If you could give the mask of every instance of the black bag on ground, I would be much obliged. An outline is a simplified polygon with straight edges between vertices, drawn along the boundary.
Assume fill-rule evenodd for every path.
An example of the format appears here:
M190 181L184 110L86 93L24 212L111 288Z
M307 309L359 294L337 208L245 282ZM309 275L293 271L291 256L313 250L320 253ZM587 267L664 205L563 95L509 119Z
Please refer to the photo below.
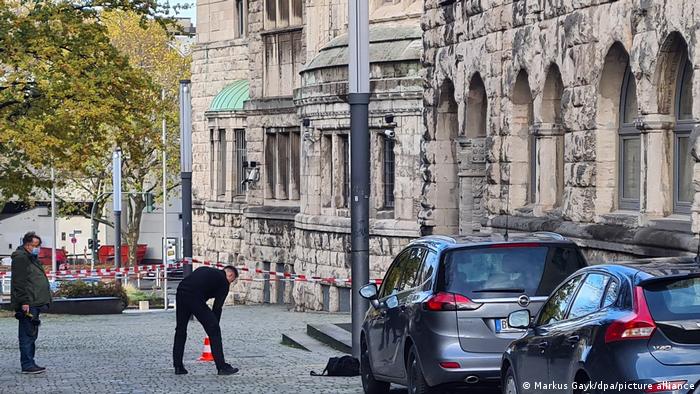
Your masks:
M359 361L355 358L351 356L343 356L341 357L331 357L328 362L324 370L321 374L311 371L309 375L316 376L359 376Z

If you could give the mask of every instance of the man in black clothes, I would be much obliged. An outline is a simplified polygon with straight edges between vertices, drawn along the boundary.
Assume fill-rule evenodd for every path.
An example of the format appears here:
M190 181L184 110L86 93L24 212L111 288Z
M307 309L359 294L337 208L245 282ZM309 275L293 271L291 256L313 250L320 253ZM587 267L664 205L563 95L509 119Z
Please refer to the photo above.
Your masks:
M219 325L223 304L229 292L229 287L238 277L238 270L232 266L226 266L223 270L207 267L200 267L182 280L177 289L176 298L176 326L173 350L173 361L176 375L188 373L183 364L183 357L185 344L187 337L187 326L190 318L193 314L201 324L210 340L212 352L219 375L234 375L238 370L225 362L223 350L221 330ZM212 310L207 306L206 302L211 298L215 299Z

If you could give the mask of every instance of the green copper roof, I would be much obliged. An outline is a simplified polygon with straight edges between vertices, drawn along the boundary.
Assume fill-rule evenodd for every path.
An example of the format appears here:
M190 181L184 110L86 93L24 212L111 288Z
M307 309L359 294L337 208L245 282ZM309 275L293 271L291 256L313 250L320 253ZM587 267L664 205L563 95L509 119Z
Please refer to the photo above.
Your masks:
M210 106L209 111L215 112L236 111L243 110L244 102L249 99L249 84L248 80L238 80L223 88L215 97Z

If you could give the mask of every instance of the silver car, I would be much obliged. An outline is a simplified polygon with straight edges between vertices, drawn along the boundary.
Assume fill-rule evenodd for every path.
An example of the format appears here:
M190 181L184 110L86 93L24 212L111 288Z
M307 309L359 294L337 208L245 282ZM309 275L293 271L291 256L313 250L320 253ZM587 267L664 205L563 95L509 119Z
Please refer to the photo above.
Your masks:
M373 284L366 285L359 292L373 304L366 315L361 336L361 374L364 391L369 394L387 393L391 383L408 386L409 393L434 393L451 386L498 385L502 354L510 343L524 334L524 330L509 328L507 318L512 311L527 308L535 315L552 290L571 274L587 264L577 245L558 234L550 233L512 234L506 239L501 234L457 237L428 236L410 243L395 259L389 268L380 288Z

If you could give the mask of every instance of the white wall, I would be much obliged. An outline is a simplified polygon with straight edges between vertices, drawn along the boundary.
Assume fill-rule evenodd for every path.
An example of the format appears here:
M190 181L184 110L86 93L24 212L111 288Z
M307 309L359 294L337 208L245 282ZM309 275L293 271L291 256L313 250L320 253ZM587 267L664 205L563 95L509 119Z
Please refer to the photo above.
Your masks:
M36 232L42 239L42 247L53 247L52 232L52 221L48 207L37 207L7 218L0 220L0 257L9 255L20 246L23 235L30 231ZM70 234L77 230L83 233L76 235L77 241L75 251L81 254L87 246L91 233L90 219L79 216L72 217L57 217L57 224L56 245L60 250L63 246L69 254L73 254L73 245L71 241ZM105 239L104 226L101 226L100 238L103 245ZM65 232L65 241L61 238Z

